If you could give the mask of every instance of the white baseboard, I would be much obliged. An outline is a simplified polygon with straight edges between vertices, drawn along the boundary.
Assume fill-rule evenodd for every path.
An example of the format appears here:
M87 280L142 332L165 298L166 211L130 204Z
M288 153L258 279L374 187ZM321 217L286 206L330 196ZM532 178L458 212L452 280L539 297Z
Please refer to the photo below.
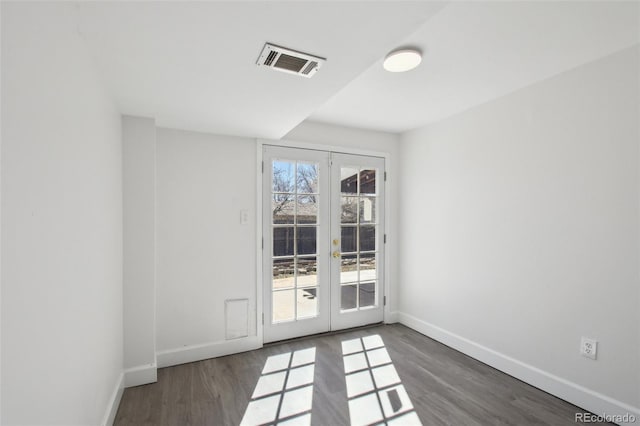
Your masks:
M400 323L467 355L521 380L597 415L615 416L629 414L635 417L636 422L640 423L640 408L632 406L537 368L486 347L405 313L398 312L398 319Z
M136 386L153 383L157 382L157 367L155 362L151 364L143 365L129 368L124 371L124 386L125 388Z
M169 350L165 350L157 352L157 364L159 368L182 364L212 358L258 349L262 347L262 341L256 336L215 342L198 345L187 346Z
M124 390L124 373L121 373L118 378L116 385L109 400L103 419L101 426L112 426L115 420L117 412Z

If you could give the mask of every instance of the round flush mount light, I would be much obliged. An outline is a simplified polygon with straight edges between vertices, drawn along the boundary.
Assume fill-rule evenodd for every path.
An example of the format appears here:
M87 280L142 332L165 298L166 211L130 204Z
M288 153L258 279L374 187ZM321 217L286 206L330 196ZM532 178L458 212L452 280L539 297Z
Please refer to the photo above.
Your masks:
M383 64L384 69L390 72L405 72L414 69L420 64L422 57L420 51L413 49L401 49L389 53L386 57Z

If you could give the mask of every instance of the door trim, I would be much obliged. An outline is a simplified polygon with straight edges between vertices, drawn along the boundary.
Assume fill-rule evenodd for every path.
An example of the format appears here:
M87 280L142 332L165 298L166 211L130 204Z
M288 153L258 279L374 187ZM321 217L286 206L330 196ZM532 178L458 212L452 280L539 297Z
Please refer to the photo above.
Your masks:
M390 226L393 215L390 208L393 195L389 190L393 181L393 171L391 161L391 154L388 152L346 147L336 145L318 144L292 140L275 140L256 138L256 212L255 216L256 238L256 293L255 298L256 302L255 309L256 333L258 340L264 344L263 323L264 312L263 307L263 293L264 289L263 270L263 252L262 248L263 234L263 225L262 221L263 211L263 177L262 170L264 145L305 149L357 155L380 157L385 159L385 168L388 180L384 181L386 192L384 203L385 214L384 225L387 241L395 237L390 232ZM392 322L395 318L389 307L391 289L395 287L395 283L390 280L389 258L393 255L387 250L383 260L384 270L384 296L386 300L383 311L383 323Z

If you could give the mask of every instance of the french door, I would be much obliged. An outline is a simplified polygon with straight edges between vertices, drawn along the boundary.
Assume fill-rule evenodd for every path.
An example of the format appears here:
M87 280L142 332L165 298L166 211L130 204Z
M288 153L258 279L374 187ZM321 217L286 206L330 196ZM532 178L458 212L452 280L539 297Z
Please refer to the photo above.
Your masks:
M384 233L384 158L343 154L314 150L268 146L264 145L263 152L263 261L264 341L267 342L379 322L383 320L384 283L383 279Z

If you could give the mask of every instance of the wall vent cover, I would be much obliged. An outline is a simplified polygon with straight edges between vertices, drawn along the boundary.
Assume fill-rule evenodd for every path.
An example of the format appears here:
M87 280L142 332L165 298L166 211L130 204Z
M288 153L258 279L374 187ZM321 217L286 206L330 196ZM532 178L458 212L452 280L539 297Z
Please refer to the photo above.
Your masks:
M276 70L308 78L312 77L319 69L326 59L309 54L267 43L266 43L257 62L257 66L264 66Z

